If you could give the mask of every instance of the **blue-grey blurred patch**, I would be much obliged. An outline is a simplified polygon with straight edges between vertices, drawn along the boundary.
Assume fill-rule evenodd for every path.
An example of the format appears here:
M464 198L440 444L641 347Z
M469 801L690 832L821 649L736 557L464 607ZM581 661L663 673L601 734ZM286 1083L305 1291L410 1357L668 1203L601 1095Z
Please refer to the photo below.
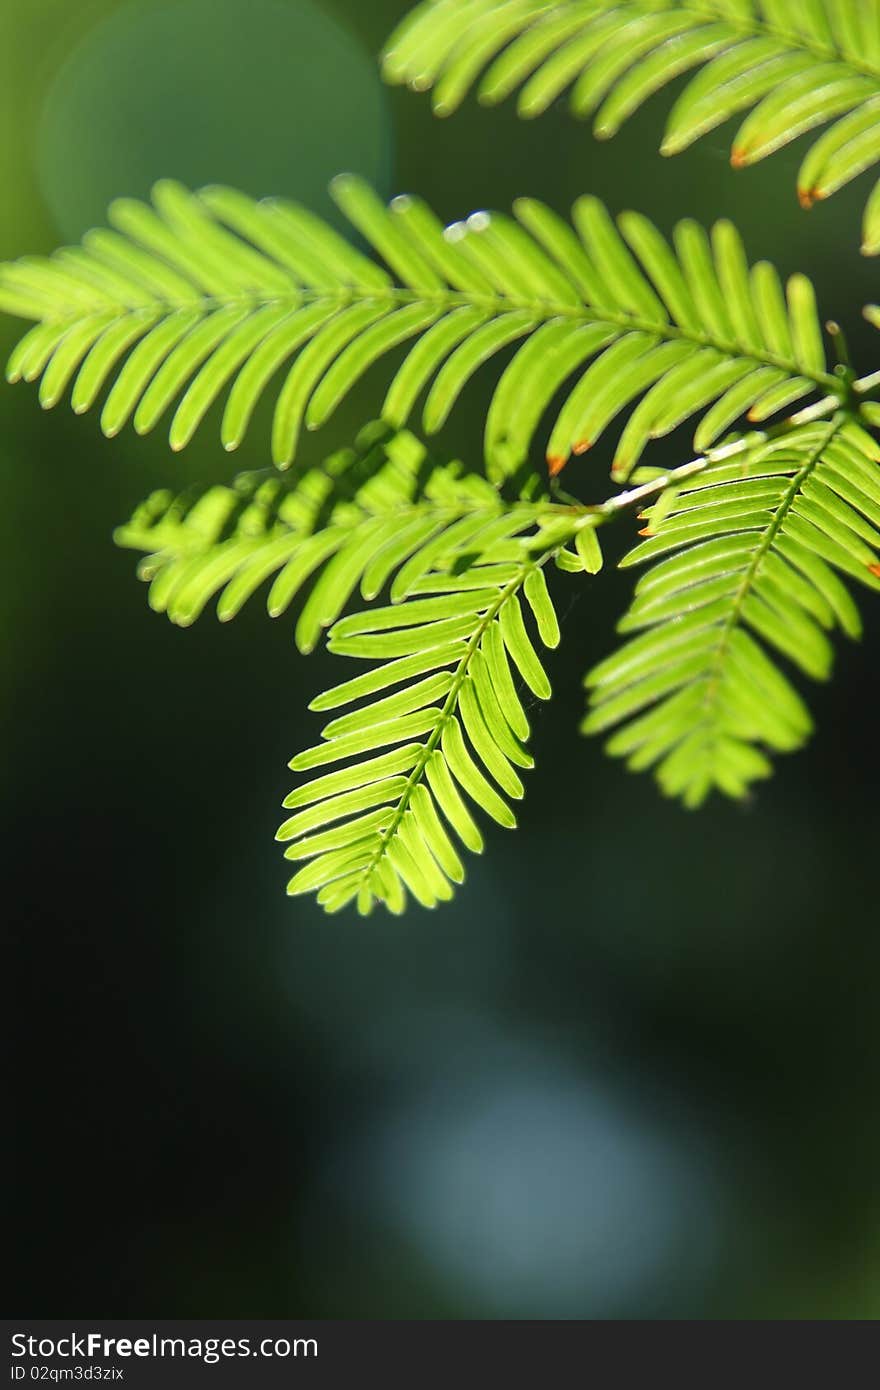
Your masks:
M626 1316L635 1308L673 1316L676 1300L686 1298L691 1309L719 1254L723 1205L719 1198L720 1176L692 1125L675 1105L676 1126L668 1126L637 1091L610 1077L578 1071L562 1053L541 1040L503 1033L484 1020L454 1011L407 1021L406 1036L410 1059L420 1052L425 1065L418 1085L397 1093L397 1100L363 1136L327 1161L325 1193L358 1225L357 1245L368 1263L387 1240L408 1249L446 1285L455 1301L474 1317L579 1318Z
M342 169L362 174L387 193L391 164L392 134L387 102L373 55L316 0L132 0L98 24L71 53L47 93L37 135L37 166L43 194L63 237L73 240L104 217L106 206L116 195L145 196L158 177L175 177L192 188L212 182L229 183L254 195L275 194L295 198L326 214L334 211L326 193L329 179Z

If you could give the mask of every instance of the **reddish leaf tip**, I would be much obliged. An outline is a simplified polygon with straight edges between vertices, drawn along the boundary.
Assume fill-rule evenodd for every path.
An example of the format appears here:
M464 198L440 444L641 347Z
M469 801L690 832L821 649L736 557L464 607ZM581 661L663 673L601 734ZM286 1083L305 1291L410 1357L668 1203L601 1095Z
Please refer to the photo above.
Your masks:
M557 476L564 468L568 460L566 456L558 455L548 455L547 460L548 470L551 477Z
M582 455L592 448L593 441L589 439L582 439L573 444L572 449L574 454L578 455Z
M748 153L742 148L734 147L731 152L730 161L731 167L735 169L739 169L745 166L748 162Z
M880 563L876 563L868 566L868 568L871 574L880 579Z
M813 189L804 188L798 187L797 194L799 203L802 209L809 210L820 195Z

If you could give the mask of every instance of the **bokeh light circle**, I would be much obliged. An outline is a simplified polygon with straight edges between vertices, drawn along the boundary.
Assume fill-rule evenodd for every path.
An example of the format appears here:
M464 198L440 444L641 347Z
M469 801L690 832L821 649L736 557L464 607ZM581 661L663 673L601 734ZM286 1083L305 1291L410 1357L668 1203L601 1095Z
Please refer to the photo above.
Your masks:
M326 184L342 169L362 174L386 192L391 164L391 124L374 56L315 0L133 0L115 10L85 36L58 73L47 94L37 132L37 165L43 195L63 237L72 240L103 219L107 204L118 195L144 197L158 177L174 177L191 187L221 181L253 194L293 197L326 214L332 211Z
M360 1051L375 1066L384 1060L395 1081L386 1106L361 1133L350 1133L326 1163L321 1191L309 1204L324 1215L338 1203L355 1230L358 1255L366 1269L386 1244L411 1251L478 1317L529 1318L618 1317L647 1306L662 1313L695 1296L717 1261L721 1242L721 1189L714 1165L707 1161L706 1139L676 1105L673 1124L647 1101L647 1093L610 1074L578 1068L552 1045L525 1032L511 1033L480 1016L445 1010L423 1013L419 1024L405 1009L386 1021ZM407 1052L405 1076L396 1060Z

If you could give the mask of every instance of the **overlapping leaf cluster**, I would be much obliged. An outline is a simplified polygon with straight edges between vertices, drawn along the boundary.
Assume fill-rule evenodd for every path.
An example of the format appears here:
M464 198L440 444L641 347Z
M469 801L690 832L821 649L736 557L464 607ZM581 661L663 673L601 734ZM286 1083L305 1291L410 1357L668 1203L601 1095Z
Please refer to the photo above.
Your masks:
M426 906L448 897L464 872L454 840L477 853L484 843L468 801L506 827L516 824L507 801L524 793L518 769L530 767L528 718L514 680L522 679L537 698L548 699L551 688L523 617L530 612L543 645L556 646L560 632L541 566L555 554L569 570L594 557L595 540L565 547L593 528L589 512L542 498L507 501L483 477L464 474L459 464L433 465L413 436L369 429L357 449L343 451L289 483L277 476L244 475L233 488L213 487L196 497L155 493L117 534L119 544L149 552L139 571L150 584L150 603L179 623L189 624L217 594L219 617L229 620L269 578L268 609L277 617L315 575L295 628L299 649L309 651L327 626L329 651L370 664L369 669L319 696L310 707L335 713L317 744L290 763L297 772L344 763L296 788L284 804L295 812L278 831L290 860L306 861L289 884L291 893L315 890L330 911L353 900L367 913L378 899L399 912L409 892ZM390 604L339 617L357 587L363 599L374 599L388 584Z
M769 755L800 747L811 718L787 669L823 679L832 661L829 631L857 637L861 622L844 579L880 589L880 454L866 427L880 425L879 374L860 380L844 361L829 369L812 285L795 274L785 284L767 261L749 265L741 240L727 221L707 231L687 219L675 227L670 242L645 218L631 211L615 218L593 196L576 202L569 221L534 199L517 199L511 216L480 211L446 228L420 199L396 197L387 208L361 180L339 178L332 193L368 255L302 206L162 181L150 205L118 201L110 210L111 229L88 233L81 246L0 266L0 308L35 321L16 347L7 368L10 379L39 380L42 404L69 394L78 413L98 405L109 436L131 421L144 434L168 415L174 450L222 403L221 442L236 449L264 396L273 390L271 461L284 470L295 461L304 429L318 428L367 374L386 372L380 422L363 432L355 447L290 472L244 473L231 485L153 494L117 533L121 545L143 552L151 606L183 626L213 603L224 622L264 588L272 616L302 597L294 640L304 653L327 632L329 651L366 666L311 703L331 718L290 767L305 775L288 797L279 837L295 867L290 893L313 892L328 911L381 904L398 913L410 897L427 907L449 898L463 876L462 849L478 852L484 843L475 812L509 827L529 766L527 705L551 689L538 648L556 646L560 629L546 581L545 566L594 575L602 566L597 527L638 503L644 510L643 541L622 562L654 564L638 580L622 647L588 675L590 707L583 726L636 769L654 768L662 790L694 807L714 789L738 798L769 771ZM824 196L880 154L880 2L836 0L436 0L417 9L390 46L387 74L434 90L438 108L451 110L478 81L481 97L495 101L518 87L523 114L536 114L568 86L578 113L596 112L600 135L678 74L698 67L674 107L666 148L681 146L735 111L749 108L733 151L744 164L810 127L833 119L804 160L805 201ZM611 476L625 480L651 441L694 419L697 457L665 476L642 466L629 489L590 507L561 492L529 466L537 435L553 478L623 416ZM441 428L467 385L496 358L501 369L485 416L484 470L436 462L404 427L418 409L425 433ZM880 203L871 199L866 249L880 248Z

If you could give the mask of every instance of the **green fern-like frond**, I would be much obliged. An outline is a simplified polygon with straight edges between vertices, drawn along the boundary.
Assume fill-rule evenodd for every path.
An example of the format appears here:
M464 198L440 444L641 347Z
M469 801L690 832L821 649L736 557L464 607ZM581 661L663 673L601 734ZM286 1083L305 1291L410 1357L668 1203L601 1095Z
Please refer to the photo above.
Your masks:
M423 392L422 424L429 434L439 430L467 383L483 363L517 344L492 398L485 429L486 466L495 481L517 470L557 392L569 387L546 443L551 472L596 441L617 414L640 399L621 436L615 459L616 476L626 476L648 441L702 411L696 444L703 449L745 412L760 421L814 391L836 391L841 383L827 369L812 287L803 276L792 276L785 292L768 262L748 267L741 241L730 223L717 223L710 238L695 222L679 223L672 248L645 217L627 212L615 222L596 198L582 197L573 210L573 227L533 199L518 200L515 219L481 212L445 230L421 201L398 197L387 209L365 184L347 176L334 182L334 197L386 265L381 267L304 209L213 188L194 195L168 181L156 186L153 208L126 199L112 206L113 230L89 233L81 246L0 266L0 309L38 320L11 355L9 379L40 379L40 400L49 407L72 385L72 408L82 413L109 387L100 418L105 433L114 435L131 416L137 431L147 432L172 408L171 447L182 448L228 385L220 434L227 449L239 445L261 394L280 376L272 430L272 457L282 467L293 460L302 427L318 428L370 367L394 351L398 357L381 413L394 428L406 424Z
M354 901L363 914L379 902L400 913L409 893L426 908L448 899L465 874L457 845L479 854L484 842L469 802L507 829L516 824L509 802L524 795L519 771L534 764L525 746L530 726L513 678L519 675L538 699L549 699L550 683L524 621L524 607L530 609L542 642L551 648L559 642L559 627L539 559L501 538L486 553L485 561L456 574L454 566L430 572L411 587L408 601L342 618L329 632L330 651L380 663L313 700L313 710L347 709L324 727L320 743L291 760L294 771L310 771L344 762L343 767L299 785L284 802L294 814L278 829L289 859L304 862L287 886L291 895L317 890L319 903L332 912Z
M420 592L445 594L442 568L496 555L495 574L508 578L512 557L519 558L522 544L545 536L561 545L592 523L587 513L540 496L506 501L484 477L465 474L458 460L443 464L431 461L423 444L405 430L390 437L380 424L366 428L355 448L342 450L293 479L267 471L243 473L232 486L217 486L176 496L170 491L155 492L114 536L120 546L146 552L137 573L150 584L149 605L183 627L192 624L215 597L220 621L231 620L255 592L270 582L266 602L270 616L282 616L307 584L310 588L294 629L299 651L310 652L356 591L367 601L374 600L389 583L393 602ZM436 600L457 632L468 606L450 596ZM465 591L468 581L460 575L454 580Z
M748 111L734 138L731 159L735 167L754 163L808 131L827 126L805 155L798 178L798 194L804 207L828 196L880 160L880 5L877 0L426 0L405 19L387 45L384 68L388 81L433 89L435 111L445 115L455 110L473 86L484 103L498 103L516 90L520 115L536 117L567 90L574 115L594 119L595 135L607 139L654 93L697 69L677 97L663 136L662 152L674 154L739 112ZM864 216L863 249L868 255L880 252L880 183L876 184Z
M875 441L842 411L707 469L662 498L648 515L648 537L621 562L628 566L659 560L638 582L633 603L619 626L622 633L639 633L586 677L592 701L583 729L597 734L619 725L607 746L611 754L627 758L632 770L654 769L663 792L696 807L713 788L736 798L771 770L765 751L785 752L800 748L811 732L811 719L797 691L777 664L780 656L813 679L827 679L833 658L827 631L836 627L855 639L861 630L858 612L840 574L880 591L880 451Z
M483 477L463 474L459 463L432 464L420 442L405 432L386 439L372 426L359 443L292 481L263 473L242 475L234 487L213 487L196 496L155 494L116 535L121 545L149 552L139 571L151 584L151 605L179 623L190 624L217 594L220 619L230 619L269 578L268 611L279 616L308 581L312 582L295 630L300 650L309 651L329 625L329 651L370 662L370 668L313 700L312 709L337 711L316 747L295 757L290 766L301 772L342 762L344 766L300 785L284 803L294 813L278 831L289 859L308 861L290 882L291 893L315 890L330 911L355 899L364 913L378 900L399 912L409 893L428 907L447 897L464 872L448 831L473 852L482 849L482 836L461 793L503 826L516 823L507 801L523 795L518 769L530 767L528 718L516 686L521 679L539 699L549 698L550 686L522 615L529 610L544 646L556 646L560 631L541 567L553 556L563 569L596 571L600 564L594 512L538 496L507 501ZM388 587L389 605L339 617L356 587L369 600Z

